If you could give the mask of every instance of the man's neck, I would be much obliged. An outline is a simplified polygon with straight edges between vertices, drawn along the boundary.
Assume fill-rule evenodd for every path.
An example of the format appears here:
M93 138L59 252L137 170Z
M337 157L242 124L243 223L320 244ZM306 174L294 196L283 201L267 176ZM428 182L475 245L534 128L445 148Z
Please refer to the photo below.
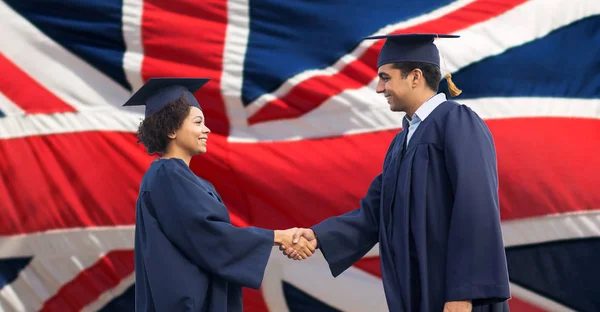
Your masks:
M417 97L415 101L416 105L411 108L411 109L406 111L407 117L411 121L414 116L414 115L419 108L426 102L434 96L436 95L436 92L430 90L426 90L428 91L424 92Z

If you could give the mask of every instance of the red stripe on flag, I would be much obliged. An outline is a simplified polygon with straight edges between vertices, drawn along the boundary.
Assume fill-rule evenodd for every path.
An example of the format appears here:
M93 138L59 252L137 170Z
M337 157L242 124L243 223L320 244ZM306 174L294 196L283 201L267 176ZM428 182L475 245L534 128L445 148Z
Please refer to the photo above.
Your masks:
M396 131L384 131L363 134L287 142L229 144L222 136L210 135L208 154L193 158L192 168L198 175L206 178L216 186L231 212L234 223L243 226L247 224L279 229L297 226L310 226L330 216L340 214L356 208L373 178L380 173L384 155ZM9 235L72 227L134 224L135 204L141 178L153 159L135 144L135 135L128 133L86 132L80 133L27 137L0 141L0 196L3 200L3 216L0 220L0 234ZM600 121L591 119L523 118L486 121L494 135L498 155L502 216L504 220L582 210L599 209L600 201L596 186L600 184L600 164L595 159L600 153ZM558 131L558 125L569 132Z
M104 132L81 132L77 133L26 137L0 141L0 198L2 198L2 218L0 218L0 235L10 235L73 227L122 225L135 224L135 204L142 175L148 167L151 159L140 147L136 146L134 134L128 133Z
M142 145L137 146L135 134L112 132L79 132L79 133L33 136L0 141L0 198L2 198L2 218L0 218L0 235L11 235L74 227L129 225L135 223L135 207L141 179L154 157L148 156ZM227 156L227 141L222 137L211 133L209 144L210 154L195 157L191 167L200 175L204 175L206 166L230 187L236 183L234 173L224 162ZM232 223L238 226L248 226L252 218L241 217L231 212ZM225 203L229 206L240 205L243 200L239 193L230 193Z
M86 306L96 300L105 292L115 287L125 278L134 272L134 252L130 250L113 251L100 258L100 260L90 267L78 274L75 278L64 285L54 296L47 300L40 311L79 311Z
M249 118L249 123L254 124L271 120L296 118L316 108L330 98L346 90L360 88L370 83L376 76L376 65L379 52L385 40L379 40L368 49L356 60L347 65L339 72L333 75L320 75L312 77L296 85L284 96L268 102L259 110ZM492 18L504 13L525 2L527 0L509 0L498 2L480 0L476 1L436 19L409 28L398 30L393 33L452 33Z
M381 269L380 264L380 260L379 256L374 258L364 258L355 263L354 266L370 274L380 278L382 277Z
M547 311L534 305L528 303L518 298L514 297L513 297L507 302L509 303L509 307L511 312L547 312Z
M539 118L521 118L515 119L488 120L487 124L493 133L498 156L501 212L503 220L507 220L561 213L600 209L600 193L598 189L600 182L600 163L597 158L600 153L600 120L595 119Z
M0 91L15 104L19 106L25 113L32 114L43 113L47 114L51 113L70 112L74 112L75 109L57 97L41 85L0 53L0 86Z
M142 75L145 80L154 77L203 77L212 79L195 94L206 116L210 116L207 120L207 125L214 132L227 136L229 132L229 123L220 89L220 82L223 66L223 54L227 23L227 1L211 0L198 1L166 0L152 0L144 2L142 22L142 37L144 48L144 58L142 66Z
M256 290L249 288L244 287L242 290L244 311L255 312L270 312L264 298L260 290Z
M328 217L341 214L357 208L371 181L380 172L385 153L396 131L377 132L318 139L309 139L291 142L278 142L249 144L233 143L227 156L234 171L232 175L223 176L226 159L219 158L197 164L195 171L212 182L225 199L230 210L250 224L267 228L280 229L298 226L311 226ZM600 205L600 193L596 190L600 182L600 163L595 160L600 153L600 120L586 119L547 118L527 119L523 118L494 120L487 121L494 136L498 154L502 216L504 220L545 215L555 213L598 209ZM557 132L559 124L561 129L569 129L569 132ZM584 133L587 135L573 135L573 133ZM209 153L214 152L209 145ZM210 157L222 157L214 154Z
M204 173L207 169L205 164L210 163L210 170L221 179L230 182L223 185L224 188L237 187L235 174L227 161L229 145L225 138L229 135L229 123L220 89L223 66L223 54L228 20L227 1L213 0L198 2L163 0L144 1L142 24L142 38L144 46L144 58L142 66L142 75L145 81L152 77L207 77L212 80L195 94L200 103L207 118L207 125L211 129L209 154L193 158L191 166L198 173ZM229 192L228 198L223 200L229 205L244 205L241 193ZM231 214L232 223L241 226L248 226L247 222L235 214ZM180 29L187 29L183 33Z
M211 181L227 201L233 198L236 200L227 203L230 211L242 218L252 225L275 229L282 229L298 226L310 226L330 216L346 212L356 207L371 181L381 170L381 166L386 150L396 131L383 131L353 135L318 139L308 139L290 142L230 143L230 148L227 158L233 171L232 178L222 176L223 170L212 170L212 161L198 166L197 173ZM209 154L213 152L209 145Z

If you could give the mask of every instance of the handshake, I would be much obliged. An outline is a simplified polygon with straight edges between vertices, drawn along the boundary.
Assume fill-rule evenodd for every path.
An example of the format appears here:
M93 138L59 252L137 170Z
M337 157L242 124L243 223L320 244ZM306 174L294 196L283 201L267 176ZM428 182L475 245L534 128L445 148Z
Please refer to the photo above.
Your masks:
M300 228L293 228L286 230L274 230L274 244L277 245L284 255L288 256L288 258L298 260L306 259L312 255L317 246L317 239L312 229Z

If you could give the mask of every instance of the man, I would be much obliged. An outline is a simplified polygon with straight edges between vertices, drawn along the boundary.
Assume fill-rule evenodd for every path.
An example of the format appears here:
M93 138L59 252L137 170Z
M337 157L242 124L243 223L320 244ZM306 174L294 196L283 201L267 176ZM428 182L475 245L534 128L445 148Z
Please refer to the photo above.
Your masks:
M441 79L439 53L433 42L435 37L451 38L459 36L410 34L372 37L366 39L387 38L378 58L378 77L377 92L384 95L392 111L405 111L402 131L396 135L385 157L382 173L375 178L357 210L325 220L309 229L299 229L294 238L302 236L317 243L335 277L339 275L379 243L382 277L388 308L392 311L508 311L509 285L506 260L501 231L498 194L498 180L495 150L492 135L484 122L468 107L446 99L444 93L436 94ZM450 91L458 91L449 79Z

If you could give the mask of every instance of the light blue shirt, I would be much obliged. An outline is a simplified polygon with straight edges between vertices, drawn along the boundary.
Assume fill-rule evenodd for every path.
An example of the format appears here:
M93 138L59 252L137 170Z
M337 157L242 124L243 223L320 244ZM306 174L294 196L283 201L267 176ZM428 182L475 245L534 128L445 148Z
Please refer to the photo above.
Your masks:
M437 106L446 101L446 96L443 92L431 97L431 98L420 106L415 113L412 119L409 119L407 114L404 118L406 120L404 121L409 123L409 130L407 140L407 146L412 136L422 121L426 119Z

